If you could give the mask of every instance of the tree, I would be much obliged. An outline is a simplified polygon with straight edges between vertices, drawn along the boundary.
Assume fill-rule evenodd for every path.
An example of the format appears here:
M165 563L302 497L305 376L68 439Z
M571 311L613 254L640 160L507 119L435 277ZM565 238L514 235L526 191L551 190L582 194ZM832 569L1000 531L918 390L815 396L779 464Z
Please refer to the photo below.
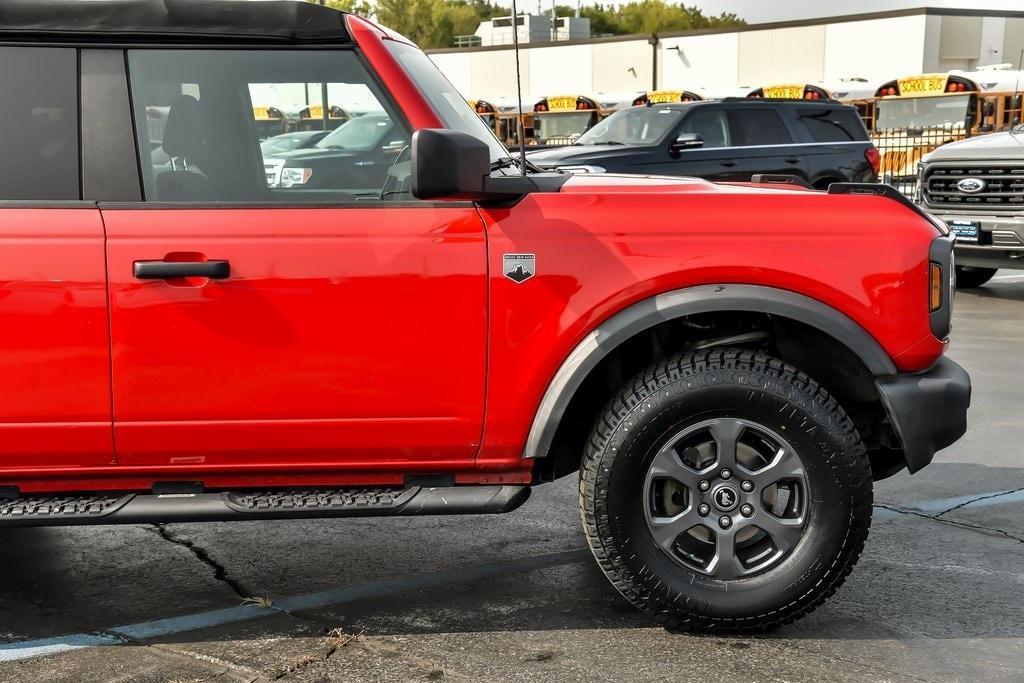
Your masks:
M496 16L508 16L509 10L489 0L378 0L373 7L365 0L308 0L338 9L368 16L414 41L423 48L449 47L453 45L455 36L473 34L480 23ZM581 16L590 19L592 34L597 35L648 34L659 32L741 25L745 23L733 14L706 17L698 8L669 3L664 0L633 0L625 4L606 8L602 5L586 6L581 9ZM574 16L576 11L572 6L556 5L556 16Z
M736 26L746 24L734 14L726 13L716 16L705 16L698 8L664 2L663 0L635 0L628 3L609 8L599 5L583 7L580 13L591 21L591 32L595 35L647 34L705 28ZM558 9L558 16L566 16L574 14L574 9L560 5Z
M308 0L308 1L333 8L338 10L365 16L369 16L373 10L371 5L364 0Z

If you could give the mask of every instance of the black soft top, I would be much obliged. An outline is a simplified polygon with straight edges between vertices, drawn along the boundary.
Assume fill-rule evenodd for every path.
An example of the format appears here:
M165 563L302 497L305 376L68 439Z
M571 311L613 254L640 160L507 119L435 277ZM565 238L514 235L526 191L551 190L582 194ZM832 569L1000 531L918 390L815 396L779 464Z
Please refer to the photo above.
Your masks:
M182 42L195 43L350 44L343 13L321 5L290 0L0 0L0 42L57 42L120 43L149 42L172 43Z

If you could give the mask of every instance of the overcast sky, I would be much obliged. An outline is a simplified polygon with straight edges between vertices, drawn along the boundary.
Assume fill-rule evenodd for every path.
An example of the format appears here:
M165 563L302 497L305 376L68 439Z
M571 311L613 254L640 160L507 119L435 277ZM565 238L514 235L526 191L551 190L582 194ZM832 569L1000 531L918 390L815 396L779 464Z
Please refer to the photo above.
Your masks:
M707 14L718 14L722 12L733 12L750 23L758 23L830 16L922 7L944 7L978 9L1024 10L1024 1L1018 0L803 0L683 0L683 4L695 5Z
M723 12L733 12L750 23L760 23L822 17L920 7L943 7L981 9L1024 10L1024 0L681 0L682 4L698 7L707 14L717 15ZM516 0L520 12L537 12L538 0ZM616 5L629 0L582 0L583 5L599 4ZM541 0L540 5L546 11L550 9L553 0ZM557 0L558 4L574 6L578 0ZM503 5L510 8L512 0L498 0Z

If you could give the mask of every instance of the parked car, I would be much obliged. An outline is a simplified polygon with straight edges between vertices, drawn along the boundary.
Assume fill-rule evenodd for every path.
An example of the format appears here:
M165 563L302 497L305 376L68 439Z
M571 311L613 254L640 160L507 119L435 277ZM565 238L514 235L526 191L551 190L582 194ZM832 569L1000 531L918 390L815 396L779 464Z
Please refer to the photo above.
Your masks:
M409 141L404 131L397 129L389 115L383 112L375 114L367 114L348 120L310 146L301 148L264 153L264 162L267 181L270 187L305 187L309 189L352 189L372 179L371 186L374 192L383 185L388 170L395 162L399 154L407 149Z
M856 108L829 101L777 101L728 98L723 100L638 106L616 112L580 136L573 145L529 153L529 160L543 168L558 168L578 173L610 172L700 177L717 181L749 181L755 174L784 174L797 176L817 188L825 189L833 182L876 182L879 158Z
M299 149L306 149L312 147L326 136L330 131L326 130L298 131L276 135L266 139L260 142L260 147L264 157L278 153L288 152Z
M845 580L865 544L872 512L872 482L902 470L918 471L965 432L971 381L945 356L952 308L951 239L947 228L883 185L834 184L829 193L658 177L526 173L421 50L369 21L308 2L0 1L0 158L18 160L0 167L0 226L2 272L0 364L0 526L93 524L508 512L524 503L534 485L578 475L584 532L601 568L624 597L657 621L676 627L720 631L758 630L793 621L817 607ZM325 82L369 98L386 114L345 123L388 127L376 141L404 147L384 175L363 156L318 148L347 176L344 188L310 189L308 182L267 185L249 87L270 82L282 91ZM144 126L147 108L169 106L165 127L153 133ZM171 163L152 164L151 135Z
M1024 269L1024 127L1018 126L1013 130L970 138L941 146L923 158L918 170L918 200L921 205L948 224L957 237L955 250L957 287L969 288L980 287L991 279L999 268Z

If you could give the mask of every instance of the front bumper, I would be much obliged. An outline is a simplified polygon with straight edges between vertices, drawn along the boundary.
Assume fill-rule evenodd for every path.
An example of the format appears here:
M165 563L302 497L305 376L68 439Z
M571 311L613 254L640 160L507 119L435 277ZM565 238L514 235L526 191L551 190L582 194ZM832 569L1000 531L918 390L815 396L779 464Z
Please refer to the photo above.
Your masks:
M970 377L964 369L948 358L943 357L929 370L921 373L893 375L876 379L876 385L891 423L902 445L908 470L913 473L928 465L937 451L954 443L966 432L971 393Z
M1024 269L1024 215L1001 213L997 215L983 212L953 211L932 208L925 205L926 210L947 223L953 220L977 221L980 226L980 234L977 241L958 238L955 248L956 260L957 265L987 268L1007 268Z

